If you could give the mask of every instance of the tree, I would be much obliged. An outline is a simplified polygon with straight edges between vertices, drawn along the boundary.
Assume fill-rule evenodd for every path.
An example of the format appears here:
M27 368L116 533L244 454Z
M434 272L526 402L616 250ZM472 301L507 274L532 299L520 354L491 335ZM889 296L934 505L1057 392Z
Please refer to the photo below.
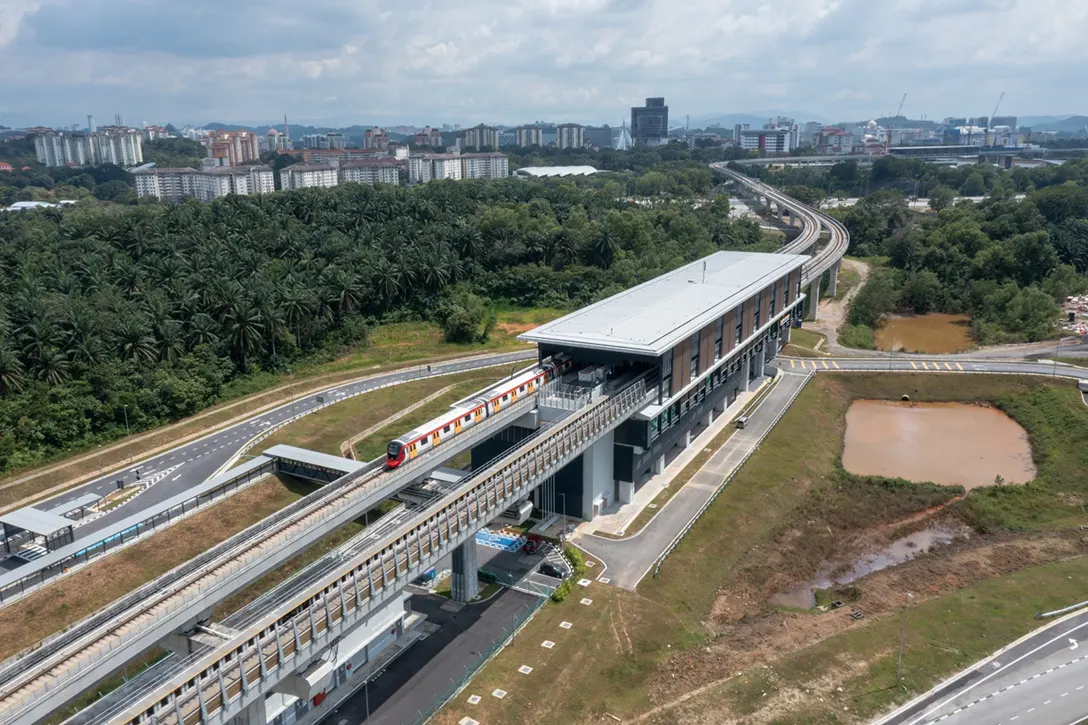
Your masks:
M497 321L496 313L488 301L466 291L459 291L446 303L442 325L445 337L448 342L460 343L483 342L487 340Z
M981 173L973 172L967 176L963 184L962 191L963 195L968 196L982 196L985 192L985 180Z
M955 192L947 186L939 185L930 190L929 195L929 207L935 211L939 212L948 207L952 204L955 198Z
M876 327L884 316L895 309L899 293L893 274L885 270L875 269L870 275L866 282L851 302L849 312L849 320L851 325L862 325L872 328Z

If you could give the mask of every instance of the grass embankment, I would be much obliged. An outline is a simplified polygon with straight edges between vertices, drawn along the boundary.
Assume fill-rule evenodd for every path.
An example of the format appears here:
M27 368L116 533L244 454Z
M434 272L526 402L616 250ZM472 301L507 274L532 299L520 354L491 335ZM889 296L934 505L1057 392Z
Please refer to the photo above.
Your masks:
M124 594L157 577L282 508L313 490L313 485L304 482L270 477L161 532L66 577L0 610L0 659L6 658L98 610Z
M861 281L861 275L858 270L847 266L842 266L839 272L836 290L836 294L832 297L836 300L842 300L851 290L859 285Z
M390 439L411 429L413 424L433 418L455 401L508 374L511 366L504 366L489 369L424 379L382 389L344 400L289 424L261 443L260 450L279 444L288 444L339 456L341 443L355 434L392 417L412 403L450 385L454 386L449 392L408 415L398 418L385 428L355 445L360 460L368 460L383 453ZM375 440L393 430L397 431L376 447Z
M784 355L799 357L823 357L828 353L823 349L826 344L826 336L801 328L795 328L790 331L790 342L784 350Z
M1078 535L1052 532L1082 521L1079 506L1088 489L1088 413L1074 387L1031 378L948 375L877 375L819 375L662 567L660 579L645 579L635 593L591 585L592 606L578 605L578 596L545 609L436 722L449 724L466 715L491 723L595 721L607 712L626 721L715 723L760 711L752 722L856 722L897 700L902 701L1035 626L1034 612L1082 599L1086 558L1061 559L1084 551ZM896 398L905 393L914 399L993 403L1022 423L1031 438L1039 477L1028 485L975 490L958 502L955 489L852 476L840 467L846 411L854 398ZM939 504L948 504L940 514L998 534L972 536L972 542L855 582L866 619L853 623L842 610L823 614L778 611L767 603L768 596L814 576L826 561L848 561L865 546L918 528L914 516ZM891 689L903 591L915 592L904 658L906 689ZM503 702L486 696L496 686L512 693ZM473 691L485 697L475 709L463 702ZM515 671L521 663L537 667L526 680ZM558 642L553 652L539 648L543 638ZM575 624L569 633L557 627L563 618Z
M234 421L338 383L396 368L477 354L526 348L516 338L517 334L563 314L559 309L506 309L499 310L497 328L486 344L456 345L444 342L440 328L430 323L397 323L380 326L371 331L369 342L333 361L299 366L288 374L259 374L233 382L223 391L222 402L188 419L70 455L33 469L10 473L0 480L0 510L26 504L54 489L58 491L156 452L202 436Z

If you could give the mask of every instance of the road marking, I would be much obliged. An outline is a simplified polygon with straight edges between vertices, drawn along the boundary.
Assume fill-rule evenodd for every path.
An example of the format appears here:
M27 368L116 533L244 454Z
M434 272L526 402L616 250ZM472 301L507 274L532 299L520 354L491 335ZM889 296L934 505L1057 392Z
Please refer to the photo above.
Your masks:
M795 368L795 361L791 359L790 362L790 364L791 368Z
M1044 707L1045 705L1049 705L1052 701L1053 700L1048 700L1043 703Z
M1076 640L1072 638L1067 639L1070 643L1070 650L1076 650L1078 646L1078 644Z
M1063 698L1065 697L1070 693L1066 692L1059 696Z
M171 481L175 481L181 478L182 474L179 474L171 479Z
M1079 691L1085 688L1084 687L1083 685L1076 688L1075 691Z
M964 369L960 363L955 363L956 367L961 371L965 370Z
M910 365L911 365L913 369L917 370L918 368L917 364L914 361L910 361Z
M945 361L945 366L947 370L952 370L952 368L950 364L946 362Z
M832 363L831 363L836 369L840 369L840 367L837 362L832 361Z
M825 361L821 361L823 365L824 369L829 369L828 363Z

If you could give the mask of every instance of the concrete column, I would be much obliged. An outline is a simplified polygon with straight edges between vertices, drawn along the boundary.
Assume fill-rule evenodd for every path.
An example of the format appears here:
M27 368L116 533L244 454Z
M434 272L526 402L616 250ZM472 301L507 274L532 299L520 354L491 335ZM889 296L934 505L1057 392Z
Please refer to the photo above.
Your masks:
M267 717L265 703L265 698L262 697L251 703L237 716L233 720L234 725L267 725Z
M782 347L790 343L791 332L792 328L792 322L785 327L780 329L779 337Z
M664 453L654 461L652 470L654 475L659 475L663 473L665 468L665 458Z
M628 504L632 502L635 494L635 486L634 482L618 481L618 496L620 504Z
M479 592L477 553L475 536L454 549L452 559L451 589L452 599L458 602L466 603L471 601Z
M777 204L777 214L779 222L784 222L785 212L785 208L781 204Z
M690 447L692 440L692 432L690 429L685 432L684 437L684 448Z
M809 297L810 308L809 315L806 319L815 320L817 319L817 315L820 291L820 278L818 275L811 283Z
M841 268L841 260L831 268L828 292L830 296L834 297L837 289L837 277Z
M714 412L719 415L724 414L727 406L727 397L723 396L714 406Z
M750 357L745 357L741 370L742 374L742 379L741 392L747 392L750 388L750 371L751 361Z
M588 521L594 518L593 502L604 497L608 499L606 504L611 505L615 490L615 480L613 476L614 432L610 432L596 441L583 455L582 519Z
M712 425L714 418L714 405L708 410L706 412L704 418L704 423L706 427L710 427Z

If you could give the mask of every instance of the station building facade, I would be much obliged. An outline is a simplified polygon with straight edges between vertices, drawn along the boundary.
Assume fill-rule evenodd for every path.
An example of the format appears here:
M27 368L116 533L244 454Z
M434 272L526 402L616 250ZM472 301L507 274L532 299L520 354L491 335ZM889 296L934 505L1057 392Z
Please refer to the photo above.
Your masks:
M739 252L718 252L520 335L521 339L537 343L541 360L556 355L572 356L578 368L598 367L614 378L641 373L647 374L656 393L653 400L535 492L534 503L539 509L589 521L615 503L630 503L636 490L654 473L661 473L670 449L690 443L692 429L700 423L708 424L757 379L789 340L790 329L801 320L805 296L801 292L802 269L809 256ZM504 436L513 444L518 432L511 430Z

